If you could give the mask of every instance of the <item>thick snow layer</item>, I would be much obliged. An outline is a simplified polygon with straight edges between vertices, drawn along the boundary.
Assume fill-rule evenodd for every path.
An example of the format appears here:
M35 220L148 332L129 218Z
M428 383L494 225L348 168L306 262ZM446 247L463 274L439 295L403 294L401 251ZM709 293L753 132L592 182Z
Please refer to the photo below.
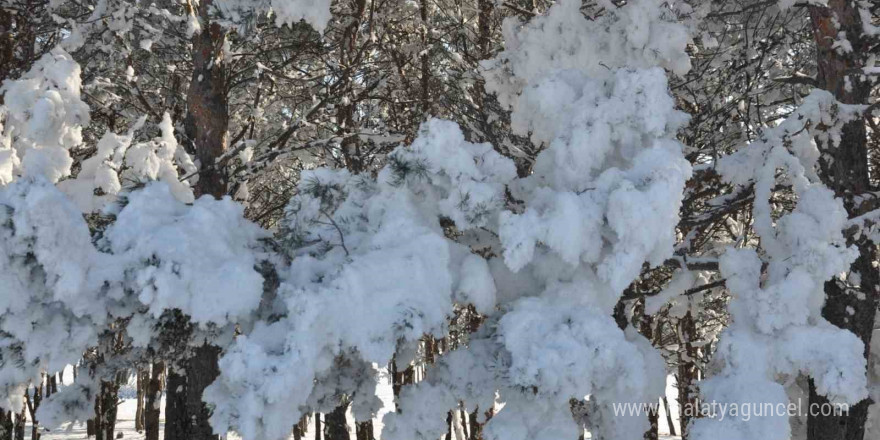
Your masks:
M11 175L43 176L53 182L69 175L73 161L67 151L82 144L82 127L89 123L89 108L80 98L81 87L80 67L67 52L60 48L56 48L35 62L29 71L16 80L3 82L4 105L0 107L0 115L7 119L1 128L5 131L0 138L0 183L11 182Z

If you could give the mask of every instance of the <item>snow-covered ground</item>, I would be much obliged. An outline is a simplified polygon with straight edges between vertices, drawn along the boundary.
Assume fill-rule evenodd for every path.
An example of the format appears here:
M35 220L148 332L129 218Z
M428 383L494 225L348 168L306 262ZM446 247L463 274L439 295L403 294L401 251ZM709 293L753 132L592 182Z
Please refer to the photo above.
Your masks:
M144 434L135 430L136 399L129 397L134 395L132 383L120 390L120 394L123 399L120 404L117 416L116 432L122 434L122 438L126 440L140 440L145 438ZM87 439L85 424L67 424L62 429L53 431L42 431L41 440L64 440ZM377 395L385 404L374 423L375 437L380 439L382 426L381 419L384 414L394 409L391 384L387 380L384 375L377 389ZM666 392L673 416L676 434L681 432L676 415L678 411L676 397L677 393L672 376L668 376ZM673 439L678 438L670 436L665 412L661 405L659 417L659 430L662 439ZM305 434L305 440L315 440L314 418ZM160 418L160 440L164 431L164 398ZM26 431L26 438L30 439L31 430L29 424ZM236 435L230 434L227 440L238 440ZM354 434L354 425L350 423L350 431ZM353 420L350 414L348 420Z

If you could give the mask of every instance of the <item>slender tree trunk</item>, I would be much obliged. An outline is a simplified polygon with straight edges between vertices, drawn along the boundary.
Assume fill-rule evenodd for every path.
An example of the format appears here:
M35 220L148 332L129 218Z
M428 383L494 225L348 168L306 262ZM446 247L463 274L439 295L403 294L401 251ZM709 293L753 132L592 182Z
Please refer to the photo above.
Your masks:
M145 440L158 440L159 436L159 424L161 403L162 385L162 377L164 369L164 362L158 361L152 364L150 375L146 385L144 411L144 422Z
M135 426L136 432L142 432L144 428L144 407L146 383L150 379L144 375L149 374L144 370L138 369L136 372L136 403Z
M220 349L215 346L206 344L194 350L194 356L188 360L186 371L187 390L186 397L186 414L190 417L187 440L205 440L218 439L208 421L211 412L201 399L204 389L212 383L219 374L218 362Z
M26 414L26 410L22 409L21 413L15 414L15 419L14 440L24 440L25 428L26 421L27 419Z
M331 412L326 414L324 424L324 436L325 440L350 440L350 433L348 429L346 417L346 411L348 407L348 402L344 401Z
M13 416L11 411L0 410L0 440L13 440L14 422Z
M94 435L96 440L105 440L103 426L103 397L102 399L103 389L95 396L94 417L91 421L92 423L92 431L90 435Z
M689 423L696 415L695 410L697 406L697 393L695 389L698 378L699 371L696 364L697 350L692 343L696 338L696 321L689 310L679 321L681 341L684 352L684 356L679 355L679 361L677 378L680 421L682 439L687 440Z
M419 10L422 23L421 35L422 43L422 52L420 57L421 67L420 84L421 90L420 103L421 117L423 121L426 118L430 117L431 110L430 81L431 77L430 64L430 38L429 33L430 25L428 22L428 0L419 0Z
M50 381L48 388L51 389L51 394L54 394L58 392L58 374L54 372L51 376Z
M861 74L870 51L870 42L864 31L858 8L858 2L854 0L829 0L827 7L810 4L809 8L817 50L818 82L820 87L832 93L838 101L847 104L868 104L871 87L867 77ZM876 260L876 246L863 234L856 238L851 238L848 244L858 246L859 256L850 269L859 277L848 277L848 280L834 279L825 284L826 301L822 315L835 326L852 331L865 343L864 354L868 358L880 283L880 275L874 264ZM866 125L863 118L844 124L838 146L819 144L822 155L819 162L822 180L842 199L850 217L858 216L872 208L859 203L860 196L873 190L869 179ZM852 407L844 414L809 416L807 423L808 440L863 440L869 400L865 400ZM829 400L817 393L812 378L809 387L811 404L827 404ZM843 34L852 46L852 51L839 51L833 46ZM859 278L858 285L851 282L852 278Z
M667 398L665 395L661 397L664 407L666 415L667 423L669 427L669 434L673 436L677 436L671 411L670 410L670 406Z
M374 440L374 429L372 419L364 422L360 422L356 424L356 440Z
M322 436L323 432L321 424L321 414L317 412L316 412L314 416L315 420L315 440L322 440Z
M186 377L176 368L169 367L167 377L165 419L164 440L188 440L187 431L189 423L186 411L187 384Z
M42 378L39 386L34 388L32 399L25 390L26 405L32 422L31 436L31 440L39 440L40 436L39 429L39 424L35 416L42 399L43 387Z
M122 381L123 374L119 373L114 381L102 381L101 388L101 397L102 425L98 427L98 431L102 432L104 440L114 440L115 427L118 411L118 407L117 403L119 386Z

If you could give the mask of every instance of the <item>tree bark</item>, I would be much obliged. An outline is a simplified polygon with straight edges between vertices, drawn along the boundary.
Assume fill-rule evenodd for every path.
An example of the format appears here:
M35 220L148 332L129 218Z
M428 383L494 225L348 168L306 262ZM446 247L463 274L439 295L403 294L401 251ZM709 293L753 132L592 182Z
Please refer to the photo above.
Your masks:
M364 422L360 422L356 424L356 440L374 440L374 429L372 419Z
M201 0L198 5L198 13L203 31L192 38L192 49L193 71L187 95L187 115L184 123L187 136L193 143L192 148L201 166L195 190L198 195L211 195L218 199L227 193L227 185L224 168L216 163L227 150L229 117L227 89L222 47L226 37L225 30L217 23L211 23L208 12L212 6L213 0Z
M315 440L322 440L322 434L323 432L321 424L321 414L317 412L316 412L314 418L315 416Z
M146 385L145 397L144 422L145 440L158 440L159 436L159 426L160 410L162 387L162 377L164 369L164 362L157 361L152 364L150 375Z
M167 377L166 401L165 414L166 419L164 433L164 440L188 440L187 434L188 418L186 412L187 383L186 378L178 369L169 367Z
M348 429L346 417L346 411L348 407L348 402L344 401L331 412L326 414L324 424L324 436L325 440L350 440L350 433Z
M669 428L669 434L672 436L677 436L676 431L670 408L667 397L665 395L661 397L663 405L665 410L667 423Z
M206 344L194 350L194 356L188 360L186 371L187 389L186 411L190 418L190 423L187 440L205 440L220 439L213 433L213 429L209 423L210 411L202 399L203 392L219 375L219 368L218 361L221 349L212 345Z
M27 410L23 409L19 414L15 414L15 419L14 440L24 440L25 426L27 418L26 415L26 411Z
M123 374L119 373L115 381L102 381L101 388L101 404L102 418L101 416L102 425L98 427L98 432L102 432L102 438L106 440L114 440L115 426L118 410L117 402L119 385Z
M14 422L13 415L11 411L0 410L0 440L13 440Z
M33 393L32 399L25 390L26 405L32 422L31 436L31 440L39 440L40 436L39 429L39 424L35 416L36 412L40 405L42 399L43 387L42 378L39 387L35 387Z
M136 432L142 432L144 428L144 407L146 383L150 378L144 374L148 374L145 370L137 369L136 372L136 404L135 427Z
M692 343L696 338L696 323L692 314L689 310L679 321L680 333L683 339L682 344L685 356L679 355L679 361L677 379L681 434L683 440L687 440L689 431L687 426L696 415L697 401L697 393L695 389L699 373L695 360L697 356L697 350Z
M222 49L226 38L226 32L220 24L210 20L209 13L213 6L213 0L202 0L190 11L200 18L201 32L192 37L192 52L193 72L187 94L187 113L184 124L188 139L192 141L191 149L200 163L200 170L195 190L196 196L209 195L219 199L227 194L225 167L219 161L227 150L229 114L228 110L227 81ZM203 390L219 375L218 361L220 348L206 344L194 350L192 357L185 362L185 378L176 378L174 387L169 374L168 402L170 406L172 394L182 390L183 396L176 396L172 409L179 411L173 423L166 415L166 440L215 440L220 438L215 435L208 421L210 410L202 401ZM189 7L193 8L196 2L189 1Z
M839 102L847 104L868 104L871 86L867 77L860 74L870 51L869 40L864 31L856 0L830 0L827 6L810 5L809 9L817 51L818 83L820 87L832 93ZM825 284L826 301L822 314L831 323L856 334L865 344L864 353L868 358L880 283L880 275L873 263L876 259L876 246L863 236L848 240L848 244L857 246L860 255L851 267L851 272L860 275L844 280L835 278ZM824 183L842 199L850 217L862 215L867 209L858 202L859 196L874 190L870 184L868 168L867 134L864 119L860 118L843 125L839 145L823 145L820 140L820 174ZM807 440L863 440L869 399L852 406L846 414L807 416ZM828 404L828 400L817 393L812 378L810 384L810 404ZM853 51L839 51L833 46L842 32L852 46ZM851 281L857 277L858 284Z

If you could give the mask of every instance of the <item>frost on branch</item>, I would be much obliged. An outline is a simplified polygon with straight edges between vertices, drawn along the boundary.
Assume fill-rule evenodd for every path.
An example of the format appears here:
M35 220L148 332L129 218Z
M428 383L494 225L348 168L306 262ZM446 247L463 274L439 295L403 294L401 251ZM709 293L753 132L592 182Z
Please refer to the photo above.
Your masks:
M72 161L68 151L82 144L82 127L89 123L89 108L80 98L81 84L79 65L62 48L56 48L35 62L29 71L16 80L8 80L3 83L4 106L0 107L0 116L6 119L2 126L3 132L0 136L0 184L9 183L17 175L43 176L53 182L69 175Z
M699 386L704 399L721 403L746 404L770 404L774 408L785 408L790 402L780 381L802 374L813 378L818 393L827 396L832 403L856 403L867 396L866 361L861 340L854 334L830 324L820 315L825 299L824 284L837 274L846 273L857 256L855 248L847 247L843 231L847 224L847 213L841 201L815 177L814 168L818 154L813 137L829 137L833 145L843 122L858 114L856 107L836 103L828 92L816 91L805 99L804 104L780 125L766 130L761 139L722 159L716 168L726 180L740 185L755 184L755 199L753 211L755 228L761 238L762 256L750 249L729 249L721 259L720 270L733 297L730 306L732 323L722 334L715 358L719 371ZM783 440L791 436L787 413L779 411L746 421L734 414L697 419L690 432L694 439L742 440L756 438ZM795 209L774 221L770 199L774 187L779 183L792 186L798 198Z
M330 0L215 0L214 5L234 27L254 18L252 14L260 14L269 13L273 15L276 26L293 25L302 20L306 22L319 32L323 32L331 17Z
M188 176L195 173L197 169L188 153L179 145L174 135L174 128L169 114L165 113L162 120L158 125L161 134L150 141L133 143L136 131L141 130L146 121L145 117L140 118L123 136L108 132L98 141L96 154L82 161L81 169L76 178L63 181L59 185L77 204L84 213L100 211L110 203L116 201L121 191L125 188L152 181L163 181L179 201L191 204L194 200L194 196L189 184L192 179L181 181L182 173Z
M413 146L397 148L376 180L342 170L319 169L303 173L298 194L289 202L285 236L292 259L278 293L284 316L273 322L259 322L250 334L240 337L220 362L222 376L206 391L205 400L216 406L211 421L217 433L234 427L246 439L278 439L289 434L290 422L317 402L326 402L329 395L364 394L355 383L328 385L319 380L344 358L365 369L372 363L386 366L399 346L413 347L424 334L443 335L455 301L471 301L488 311L494 304L495 288L485 260L471 256L469 249L446 238L438 220L443 217L460 221L462 230L492 221L485 213L502 205L504 184L515 176L514 165L485 144L468 144L456 124L446 121L434 120L424 123Z
M43 371L61 371L66 365L78 362L86 348L97 343L98 328L106 322L106 312L102 304L101 259L91 243L88 227L79 212L67 198L51 184L40 178L25 178L0 189L0 284L4 289L0 299L0 407L17 411L21 410L23 392L28 383L38 381Z
M612 413L612 404L650 402L662 393L664 380L662 359L640 335L622 332L609 316L623 289L637 277L645 261L655 266L672 254L684 184L692 173L674 134L688 119L675 109L661 64L683 73L689 66L684 48L688 39L684 29L663 20L660 2L632 2L590 22L579 13L579 2L562 1L518 30L509 22L506 27L507 50L488 63L487 84L511 108L514 130L548 146L537 158L532 175L508 184L518 207L498 210L498 222L486 225L499 233L496 252L504 258L490 260L501 308L469 345L426 373L427 381L401 393L401 413L387 414L383 435L393 440L439 437L446 427L430 422L461 402L486 408L496 392L504 406L485 427L483 437L496 440L573 438L580 433L570 410L571 399L591 398L590 430L594 437L606 439L638 439L648 428L644 417L622 417ZM451 371L468 371L473 377L453 377ZM646 44L659 46L643 51Z
M257 263L255 252L258 248L257 240L266 235L263 230L243 218L243 208L228 198L216 200L211 197L201 197L191 205L187 205L174 198L170 187L163 183L154 183L128 195L125 206L119 213L115 222L105 231L104 238L108 251L114 255L115 263L124 269L124 285L136 295L141 304L146 305L154 318L160 316L164 310L177 309L190 316L194 323L219 325L234 324L257 308L262 294L263 277L254 269Z

